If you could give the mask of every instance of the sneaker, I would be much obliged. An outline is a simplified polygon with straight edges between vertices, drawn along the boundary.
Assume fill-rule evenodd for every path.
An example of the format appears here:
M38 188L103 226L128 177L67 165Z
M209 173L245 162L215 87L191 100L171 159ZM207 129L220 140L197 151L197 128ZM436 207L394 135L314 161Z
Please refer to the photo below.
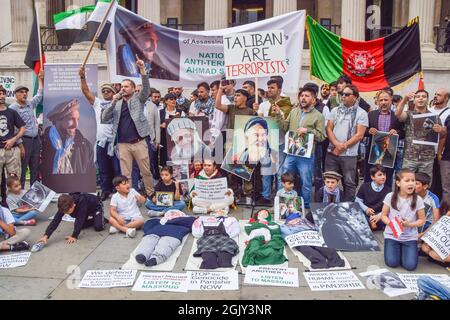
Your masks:
M120 231L113 226L111 226L110 225L109 234L115 234L119 232Z
M159 217L164 215L164 213L160 211L153 210L149 210L148 213L149 217Z
M36 224L36 220L34 219L29 219L31 220L26 220L24 224L25 225L31 226L35 226Z
M148 267L154 266L158 263L157 262L156 258L151 258L145 262L145 265Z
M27 242L23 241L24 242L20 242L13 245L11 245L11 251L22 251L29 250L30 248L29 244Z
M46 243L41 242L37 242L39 243L34 244L31 249L31 252L36 252L40 251L44 248L45 244Z
M141 254L135 256L136 261L140 264L144 264L146 262L146 258L145 255Z
M193 211L194 214L207 214L207 208L202 207L194 206Z
M126 232L126 237L133 238L135 237L136 233L136 229L134 228L128 228Z

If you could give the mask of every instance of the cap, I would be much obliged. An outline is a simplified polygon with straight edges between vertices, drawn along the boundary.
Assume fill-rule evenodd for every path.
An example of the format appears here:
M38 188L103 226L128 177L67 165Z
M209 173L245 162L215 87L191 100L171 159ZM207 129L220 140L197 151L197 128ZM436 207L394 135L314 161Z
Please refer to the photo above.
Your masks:
M196 129L195 124L193 121L188 118L176 118L171 121L167 127L167 132L171 137L175 132L176 130L183 129L191 129L195 130Z
M338 181L342 179L343 176L340 174L334 171L327 171L323 173L323 178L327 178L334 179L338 180Z
M72 100L66 101L57 105L52 111L51 110L47 116L47 117L50 121L54 123L54 122L62 119L73 111L78 110L80 109L79 101L75 99Z
M29 89L28 88L22 85L20 85L16 87L14 91L14 93L16 93L21 90L26 90L28 93Z
M106 89L107 89L113 92L113 93L117 93L117 91L112 84L104 84L101 86L101 90Z

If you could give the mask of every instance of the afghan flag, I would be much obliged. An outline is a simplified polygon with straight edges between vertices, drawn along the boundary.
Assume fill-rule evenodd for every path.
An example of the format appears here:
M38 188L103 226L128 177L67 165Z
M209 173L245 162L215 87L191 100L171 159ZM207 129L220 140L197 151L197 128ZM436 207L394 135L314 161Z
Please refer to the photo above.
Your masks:
M78 38L83 27L86 23L88 19L89 14L93 12L96 6L92 5L93 6L87 6L59 13L54 15L53 19L58 40L58 44L66 46L71 46Z
M38 75L41 69L40 58L39 46L40 42L40 29L36 15L36 12L34 12L34 16L27 49L24 61L24 64L34 71L35 74ZM45 63L45 57L41 46L42 58L44 65Z
M349 76L361 92L375 91L387 87L393 87L403 82L421 71L421 58L419 28L419 21L418 17L412 20L402 29L386 37L368 41L354 41L342 38L326 29L308 15L306 24L311 54L311 75L328 83L335 81L343 74Z

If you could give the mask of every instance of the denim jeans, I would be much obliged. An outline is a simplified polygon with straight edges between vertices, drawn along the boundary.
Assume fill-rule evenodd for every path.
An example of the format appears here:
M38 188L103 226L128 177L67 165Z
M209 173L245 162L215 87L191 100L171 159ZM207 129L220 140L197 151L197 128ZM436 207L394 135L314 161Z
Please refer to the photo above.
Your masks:
M182 211L183 210L186 208L186 205L184 201L174 201L173 206L171 207L159 206L155 204L149 199L148 199L145 204L146 208L150 210L157 211L166 212L174 209Z
M314 155L310 158L305 158L289 155L287 155L283 165L283 173L289 172L293 174L297 174L298 177L300 177L301 189L301 195L303 198L305 204L305 208L309 208L311 199L312 189L312 185L314 165Z
M410 241L406 241L402 242L390 239L384 239L384 254L385 264L391 268L395 268L401 266L407 270L412 271L417 268L418 260L418 253L417 242L416 240Z
M121 171L120 170L120 163L115 154L113 157L109 156L107 152L108 151L109 141L104 148L98 145L96 147L96 152L97 164L99 172L100 178L100 185L102 192L113 192L114 188L112 184L113 177L120 175Z
M428 295L433 295L438 297L443 300L450 300L450 288L446 287L437 281L428 276L422 276L418 278L417 283L419 290L420 290L424 292Z
M314 188L316 193L324 186L323 177L323 154L322 145L317 143L314 154L315 159L314 164Z
M18 214L14 213L12 214L14 218L15 222L15 224L17 224L21 221L26 221L35 218L39 213L40 212L36 210L32 210L24 214Z

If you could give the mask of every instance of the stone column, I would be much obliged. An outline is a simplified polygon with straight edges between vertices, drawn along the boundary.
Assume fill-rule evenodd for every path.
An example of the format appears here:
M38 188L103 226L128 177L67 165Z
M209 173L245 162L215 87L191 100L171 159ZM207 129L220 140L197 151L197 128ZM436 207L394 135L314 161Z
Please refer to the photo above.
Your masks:
M160 0L138 0L138 14L143 17L153 22L153 23L160 24Z
M348 39L352 40L363 41L365 40L366 0L342 0L341 17L341 36Z
M227 28L228 26L228 0L205 0L205 30L213 30Z
M435 51L434 39L434 29L433 31L434 24L435 4L435 0L410 0L409 9L409 20L419 15L419 22L420 34L421 46L424 51Z
M273 16L276 16L284 14L298 10L297 9L297 0L275 0L273 3Z
M10 0L11 20L11 30L12 34L11 39L12 43L9 47L9 51L25 51L27 47L30 35L32 25L33 21L33 10L34 12L33 2L30 0Z

